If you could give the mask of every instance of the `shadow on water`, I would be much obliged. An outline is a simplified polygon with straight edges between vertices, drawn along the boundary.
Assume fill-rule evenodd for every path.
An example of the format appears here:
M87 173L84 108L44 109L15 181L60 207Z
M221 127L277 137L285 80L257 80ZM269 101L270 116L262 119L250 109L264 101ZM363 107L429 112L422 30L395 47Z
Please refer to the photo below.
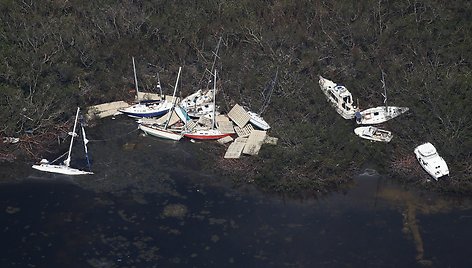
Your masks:
M0 266L5 267L347 267L407 267L411 266L458 267L472 267L468 253L472 215L471 200L464 198L450 198L415 192L397 185L369 169L354 179L354 186L346 191L316 198L293 200L263 194L252 188L234 189L226 179L213 176L200 169L199 152L204 149L205 143L168 142L141 135L130 120L108 121L90 131L90 149L94 158L94 176L64 177L32 171L25 173L29 166L21 167L22 173L10 172L11 183L0 184L0 222L2 229ZM130 133L120 137L117 133Z

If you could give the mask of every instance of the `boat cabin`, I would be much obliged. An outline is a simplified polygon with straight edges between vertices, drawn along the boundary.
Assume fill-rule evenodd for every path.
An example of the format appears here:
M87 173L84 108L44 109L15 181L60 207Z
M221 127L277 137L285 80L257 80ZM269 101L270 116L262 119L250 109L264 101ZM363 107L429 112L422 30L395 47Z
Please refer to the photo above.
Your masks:
M346 119L352 119L356 111L358 111L357 107L353 103L353 99L351 94L345 86L337 84L331 81L320 76L319 84L323 92L324 92L328 99L340 114Z

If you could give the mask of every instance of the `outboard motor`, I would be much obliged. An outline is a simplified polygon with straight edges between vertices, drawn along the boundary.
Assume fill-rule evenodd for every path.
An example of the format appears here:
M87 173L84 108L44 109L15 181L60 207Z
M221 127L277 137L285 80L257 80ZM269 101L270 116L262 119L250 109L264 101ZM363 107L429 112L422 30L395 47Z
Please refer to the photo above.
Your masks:
M362 118L362 116L360 112L356 112L355 114L356 122L359 123L361 122Z

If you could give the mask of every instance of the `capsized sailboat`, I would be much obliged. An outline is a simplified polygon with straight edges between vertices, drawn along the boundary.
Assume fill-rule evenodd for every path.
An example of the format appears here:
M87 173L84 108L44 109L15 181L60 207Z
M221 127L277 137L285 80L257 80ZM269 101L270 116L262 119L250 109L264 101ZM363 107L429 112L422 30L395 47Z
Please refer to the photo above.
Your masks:
M90 171L86 171L70 167L71 154L74 138L78 136L76 132L77 123L79 115L80 108L78 106L77 110L73 130L70 134L71 136L71 140L68 152L67 153L67 157L62 164L52 164L59 160L62 156L50 162L48 160L44 159L41 160L40 164L31 166L35 169L46 172L56 173L68 175L77 175L94 174ZM85 135L85 130L83 125L81 122L82 136L84 145L84 149L86 156L88 165L90 170L90 163L88 157L88 152L87 145L88 141Z
M171 102L164 100L160 101L153 101L151 102L147 101L138 103L122 109L118 109L118 111L131 117L139 118L156 117L161 116L167 113L171 108L173 104ZM134 75L135 85L137 96L139 96L139 91L135 65L134 56L132 59L133 63L133 67ZM159 89L160 87L160 81L159 83Z
M184 110L179 106L175 104L176 100L175 96L180 76L181 70L180 66L175 86L172 101L173 99L172 105L168 114L167 119L163 127L155 124L150 124L140 123L138 127L140 129L147 134L153 136L160 138L178 141L182 138L183 134L183 128L178 129L174 129L169 127L169 123L172 115L175 112L184 123L189 119Z
M191 139L206 140L213 140L222 138L231 135L231 133L223 133L219 130L215 128L216 124L215 115L216 111L215 110L215 105L216 79L216 70L214 74L213 105L213 109L211 118L212 120L211 126L210 128L206 127L195 127L184 134L184 136Z
M333 81L326 79L319 75L319 84L321 89L325 95L328 101L335 109L344 119L352 119L359 110L353 103L353 99L351 94L345 86L333 82Z

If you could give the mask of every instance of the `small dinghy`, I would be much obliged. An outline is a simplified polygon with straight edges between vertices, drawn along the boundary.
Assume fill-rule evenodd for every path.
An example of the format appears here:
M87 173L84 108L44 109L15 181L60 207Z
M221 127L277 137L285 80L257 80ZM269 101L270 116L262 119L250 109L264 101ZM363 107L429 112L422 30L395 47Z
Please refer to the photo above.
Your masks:
M436 180L441 177L449 174L449 170L447 165L444 159L438 155L436 149L430 142L420 145L413 150L420 164L423 168L426 171Z
M393 136L391 132L386 130L380 129L376 127L371 126L367 126L365 127L358 127L354 129L354 133L360 137L366 139L374 141L385 142L390 142Z

